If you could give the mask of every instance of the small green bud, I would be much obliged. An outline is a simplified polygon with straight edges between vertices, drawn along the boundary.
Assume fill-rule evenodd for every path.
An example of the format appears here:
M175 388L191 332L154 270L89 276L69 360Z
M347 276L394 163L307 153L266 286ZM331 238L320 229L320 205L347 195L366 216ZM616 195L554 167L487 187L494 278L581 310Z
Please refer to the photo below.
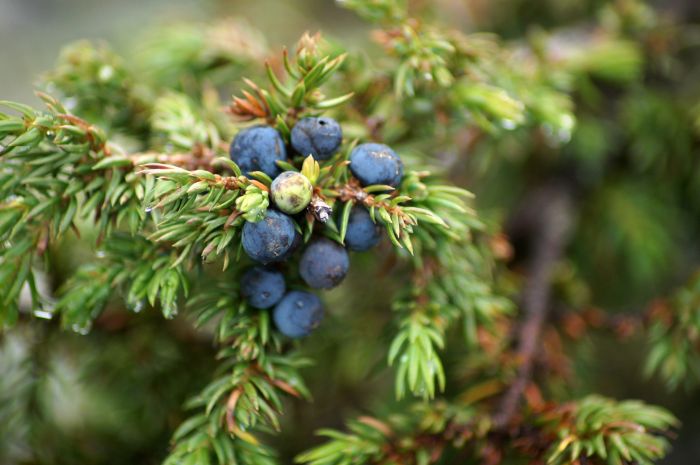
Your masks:
M295 214L300 212L308 205L311 200L313 192L313 188L311 182L301 173L290 171L285 171L275 178L270 187L271 197L277 208L283 212L290 214Z
M315 160L311 154L304 161L302 167L301 173L310 181L312 185L316 182L320 174L320 166L316 160Z
M256 222L262 219L266 211L269 204L268 197L268 193L253 185L249 185L246 189L245 194L236 199L235 205L238 210L243 213L243 218L250 222Z

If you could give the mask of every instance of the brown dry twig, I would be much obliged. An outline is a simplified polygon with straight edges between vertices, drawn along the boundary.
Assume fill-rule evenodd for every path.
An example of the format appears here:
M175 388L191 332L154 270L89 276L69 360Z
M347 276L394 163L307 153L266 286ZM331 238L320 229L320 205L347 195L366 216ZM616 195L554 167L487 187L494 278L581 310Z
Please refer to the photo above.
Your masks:
M200 146L196 146L191 153L171 153L173 154L154 152L143 152L127 155L132 161L134 166L139 166L148 163L157 163L177 166L189 170L193 170L202 169L211 170L216 157L214 151L206 147Z
M494 425L498 428L508 427L516 412L519 404L532 376L534 362L543 328L547 318L551 288L551 280L555 265L562 255L566 246L572 221L572 202L570 190L566 184L558 183L544 188L543 195L539 199L542 203L531 234L536 238L532 258L528 268L527 277L522 296L522 307L525 317L517 335L518 340L517 355L519 365L516 377L503 397L494 418Z

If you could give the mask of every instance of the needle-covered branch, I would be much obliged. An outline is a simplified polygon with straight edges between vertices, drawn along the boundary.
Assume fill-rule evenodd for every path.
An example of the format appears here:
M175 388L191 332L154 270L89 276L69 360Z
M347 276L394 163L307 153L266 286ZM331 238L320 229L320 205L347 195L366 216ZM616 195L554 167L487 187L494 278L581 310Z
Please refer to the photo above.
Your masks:
M273 329L268 313L254 310L241 301L236 279L198 289L188 304L197 325L202 326L217 318L215 333L217 342L222 346L219 357L222 361L215 379L204 388L201 393L188 402L187 407L196 412L176 430L173 436L173 449L164 464L187 464L194 460L206 463L241 463L258 465L276 463L275 454L260 443L256 433L271 433L279 431L283 396L310 398L310 394L299 374L299 370L310 362L294 353L282 353L280 339Z
M469 404L450 404L443 402L415 405L405 414L394 414L383 420L370 417L361 417L348 423L348 433L322 429L318 434L327 438L326 442L298 456L296 461L313 465L331 465L347 463L380 464L400 463L414 465L427 465L440 462L445 457L458 457L490 463L526 461L551 465L578 465L583 463L615 465L650 464L666 455L669 449L666 432L678 425L678 420L662 409L636 401L617 401L597 396L589 396L578 401L557 405L551 405L532 415L522 427L512 433L506 448L499 444L505 439L489 420L488 414Z
M700 278L694 276L687 285L679 289L669 299L657 301L652 307L649 320L649 338L650 350L646 363L646 374L658 373L672 390L682 385L695 387L700 380L700 352L698 345L700 322Z

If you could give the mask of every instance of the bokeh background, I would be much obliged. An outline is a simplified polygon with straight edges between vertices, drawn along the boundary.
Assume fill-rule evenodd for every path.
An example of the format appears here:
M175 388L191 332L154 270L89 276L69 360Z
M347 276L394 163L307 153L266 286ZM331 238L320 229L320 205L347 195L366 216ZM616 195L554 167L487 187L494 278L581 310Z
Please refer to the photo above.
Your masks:
M170 433L183 417L180 407L186 398L207 383L212 369L215 351L207 337L193 332L187 320L164 321L157 315L144 314L125 319L117 310L88 336L60 332L49 326L23 326L0 340L0 415L14 409L31 412L41 424L32 426L47 447L30 452L24 439L28 425L25 417L8 415L15 421L1 426L0 455L19 457L18 463L105 463L156 464L162 459ZM78 39L107 41L121 54L135 49L152 30L185 22L206 23L230 16L240 17L264 33L268 45L274 49L293 44L304 31L320 31L359 51L369 46L369 26L330 0L120 0L0 0L0 98L38 104L32 87L39 75L52 67L63 45ZM341 290L329 294L329 303L351 314L355 308L363 307L363 319L355 320L342 313L332 316L322 335L314 336L307 346L311 356L322 354L321 362L305 372L315 398L314 404L292 403L287 408L284 435L272 440L287 458L314 443L311 432L320 427L342 427L342 419L357 413L387 410L392 396L391 375L379 369L385 362L376 343L386 322L387 290L393 284L371 272L371 257L359 258L346 289L366 289L362 295ZM587 339L580 355L586 378L581 382L580 392L596 391L617 398L638 398L668 407L684 421L671 455L663 462L668 465L700 464L700 390L678 390L671 393L657 380L643 377L641 368L645 355L641 338L621 343L610 336ZM536 27L557 28L591 21L605 1L580 0L439 0L439 13L448 24L467 30L493 31L507 38L517 38ZM686 23L697 23L700 18L699 0L659 0L654 6ZM664 282L656 287L651 285L631 299L608 298L621 310L628 312L666 288ZM71 270L86 251L78 244L70 245L54 254ZM498 200L485 191L483 209L491 209Z
M268 44L294 44L303 31L326 31L337 37L366 41L369 27L351 12L340 8L331 0L276 1L156 0L127 0L121 1L93 0L0 0L0 57L4 63L13 63L12 67L4 66L0 80L4 96L23 101L33 101L32 84L40 73L52 67L63 45L79 39L106 40L118 51L131 50L152 29L180 22L204 22L228 16L242 17L264 33Z

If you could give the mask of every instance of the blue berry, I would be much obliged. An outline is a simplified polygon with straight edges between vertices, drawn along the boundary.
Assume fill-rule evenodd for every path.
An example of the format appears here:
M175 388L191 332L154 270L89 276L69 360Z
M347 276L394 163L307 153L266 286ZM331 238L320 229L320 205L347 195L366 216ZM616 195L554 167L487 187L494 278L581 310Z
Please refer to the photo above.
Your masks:
M321 323L324 314L322 304L319 298L315 295L309 292L301 291L289 291L276 306L273 312L273 319L278 330L283 334L292 338L298 338L306 336Z
M360 182L364 186L379 184L397 187L400 183L403 176L403 163L397 154L389 147L383 144L373 143L367 143L356 146L352 151L350 155L350 169L352 173Z
M345 244L350 250L357 251L365 251L375 246L379 241L381 237L381 227L372 221L370 214L366 208L359 206L355 206L351 211L347 227L345 238Z
M275 210L267 210L264 218L258 222L246 222L243 227L242 242L243 249L250 258L261 263L266 263L282 261L288 257L295 247L297 234L294 222L289 216Z
M241 278L240 284L241 288L241 293L252 307L260 309L264 309L274 306L283 296L286 289L285 280L283 274L277 271L268 269L261 266L256 266L246 271Z
M277 130L269 126L255 126L240 131L235 137L230 147L230 157L241 169L247 175L253 171L261 171L273 178L281 172L275 161L280 160L286 160L286 151L284 141Z
M349 257L347 251L340 245L335 242L325 238L321 238L311 242L302 255L299 265L299 271L302 278L310 288L320 288L327 289L337 286L344 278L348 272L349 264Z
M307 117L298 121L291 131L291 144L295 151L301 155L305 156L312 155L315 160L326 160L336 153L342 142L342 129L338 122L331 118L325 117Z

